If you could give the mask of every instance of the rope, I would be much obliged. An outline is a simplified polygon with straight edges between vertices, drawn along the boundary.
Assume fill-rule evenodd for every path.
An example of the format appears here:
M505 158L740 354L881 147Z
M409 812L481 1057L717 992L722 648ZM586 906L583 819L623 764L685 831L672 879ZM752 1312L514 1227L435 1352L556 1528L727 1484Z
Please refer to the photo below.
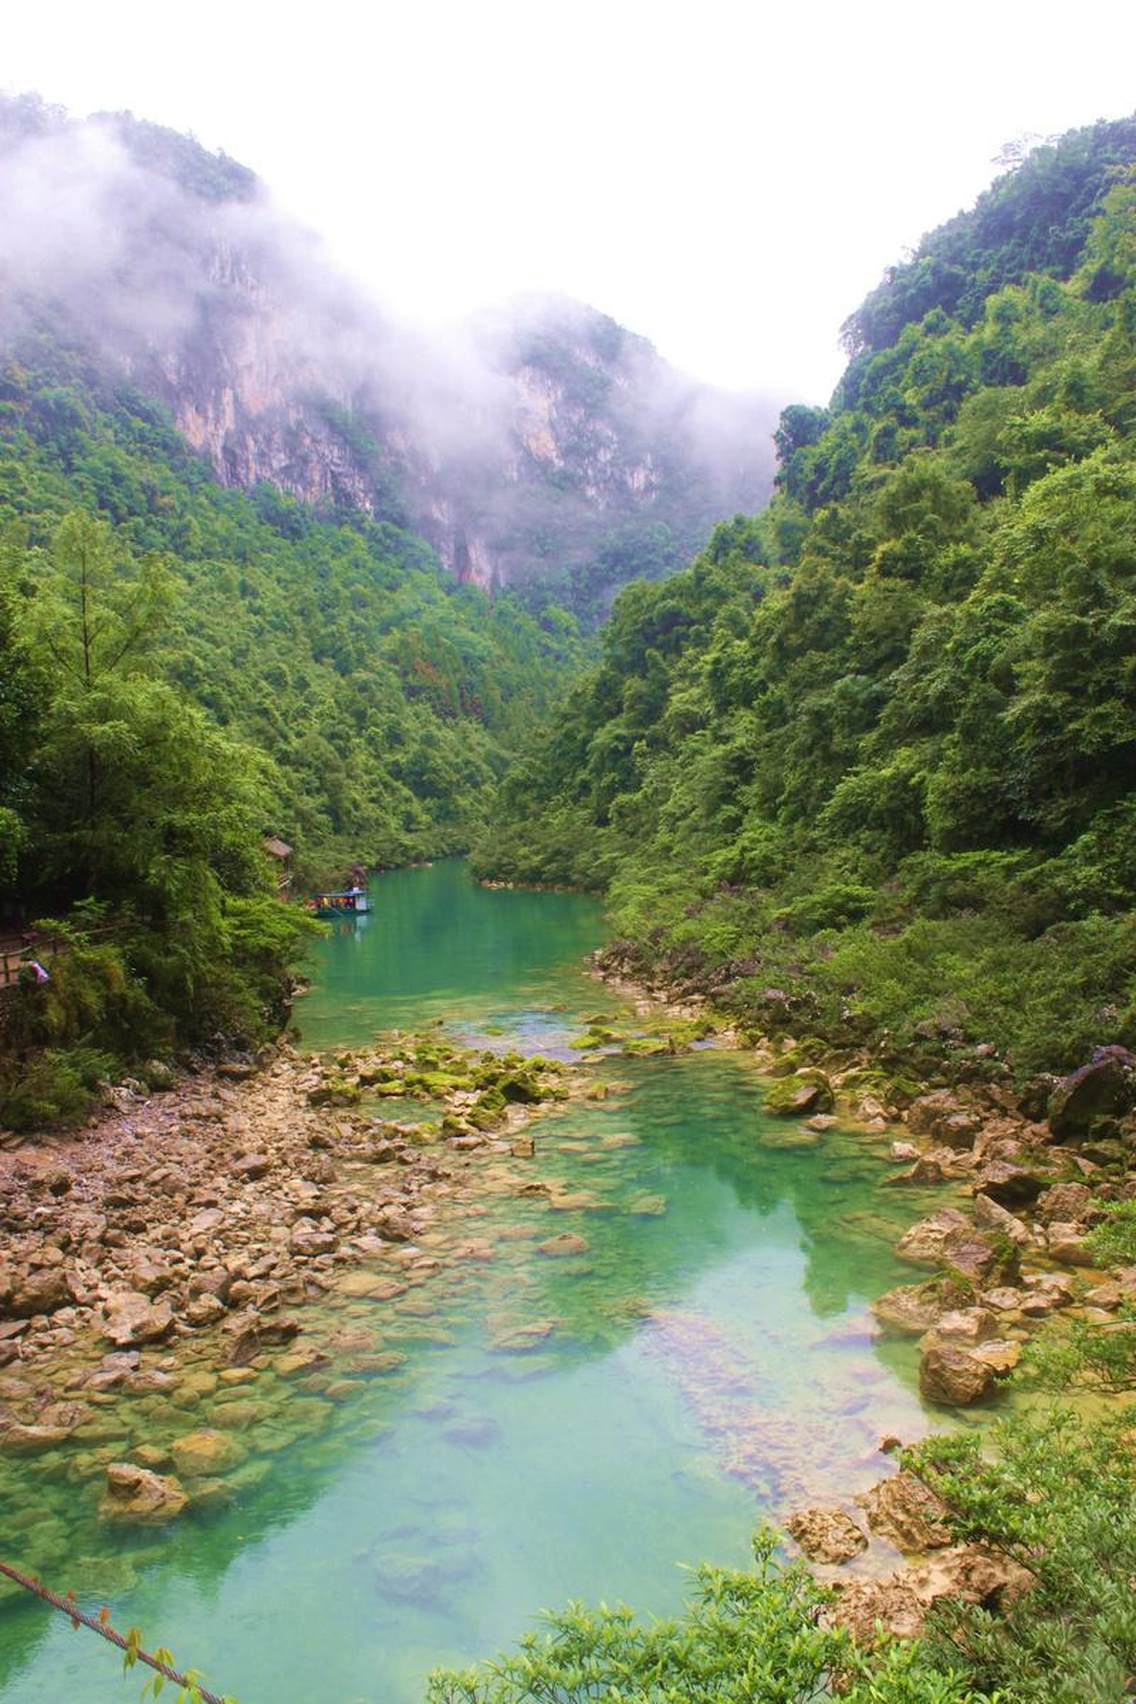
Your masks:
M194 1685L203 1704L227 1704L225 1700L144 1650L138 1645L130 1642L109 1625L109 1621L90 1616L79 1609L72 1594L65 1598L60 1597L37 1581L23 1574L5 1562L0 1561L0 1573L69 1617L75 1626L82 1624L126 1653L131 1655L183 1689Z

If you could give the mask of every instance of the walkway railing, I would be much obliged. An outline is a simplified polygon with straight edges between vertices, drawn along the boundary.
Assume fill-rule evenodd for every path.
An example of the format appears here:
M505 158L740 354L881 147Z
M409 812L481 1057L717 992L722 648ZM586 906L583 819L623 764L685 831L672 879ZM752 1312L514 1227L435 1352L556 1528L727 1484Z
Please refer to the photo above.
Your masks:
M131 1628L125 1637L110 1625L108 1611L102 1610L97 1618L79 1610L73 1593L60 1597L36 1580L0 1560L0 1573L70 1618L74 1627L83 1625L117 1647L126 1654L127 1667L139 1661L184 1690L188 1697L201 1700L201 1704L233 1704L204 1687L194 1674L181 1674L165 1659L171 1653L151 1654L142 1649L140 1631Z

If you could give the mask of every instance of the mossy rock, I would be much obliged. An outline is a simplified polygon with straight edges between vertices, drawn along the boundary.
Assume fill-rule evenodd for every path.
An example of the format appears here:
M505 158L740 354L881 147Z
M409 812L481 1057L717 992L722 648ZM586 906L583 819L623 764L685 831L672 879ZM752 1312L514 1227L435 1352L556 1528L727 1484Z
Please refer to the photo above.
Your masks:
M653 1057L678 1051L676 1045L665 1039L649 1036L627 1037L622 1044L623 1055L630 1057Z
M308 1098L310 1104L314 1106L328 1105L346 1107L355 1105L361 1099L362 1091L358 1083L352 1082L340 1076L331 1076L320 1086L310 1091Z
M535 1104L545 1098L545 1092L533 1077L518 1072L504 1078L499 1085L500 1091L505 1101L520 1104Z
M467 1113L468 1122L475 1129L482 1132L490 1132L500 1128L504 1121L504 1116L502 1110L490 1107L476 1106Z
M833 1090L824 1074L816 1070L806 1070L779 1077L766 1089L763 1108L769 1113L779 1116L805 1116L831 1112L834 1106Z

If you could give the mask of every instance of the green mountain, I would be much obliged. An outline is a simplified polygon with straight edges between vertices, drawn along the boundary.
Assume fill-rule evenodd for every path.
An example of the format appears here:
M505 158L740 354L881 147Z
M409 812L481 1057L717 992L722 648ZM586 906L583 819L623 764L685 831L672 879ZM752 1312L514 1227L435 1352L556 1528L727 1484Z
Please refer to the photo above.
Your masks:
M518 587L535 608L556 600L595 620L627 578L673 571L701 546L716 520L765 501L771 489L776 406L765 396L725 394L676 372L647 342L588 306L557 298L520 299L453 332L427 334L394 321L329 262L314 237L283 216L254 172L184 136L125 114L99 114L82 122L24 96L0 101L0 213L6 236L0 267L0 349L31 325L83 347L104 373L164 403L179 431L224 484L248 490L264 482L329 513L390 521L424 536L449 572L487 588Z
M607 886L630 961L715 992L753 1023L837 1041L870 1039L890 1050L949 1045L973 1067L993 1046L1022 1074L1075 1063L1092 1044L1136 1041L1136 875L1131 856L1136 816L1136 120L1082 130L1037 151L887 276L845 328L853 357L828 411L794 406L781 415L777 496L758 518L721 525L690 569L658 586L632 585L617 600L598 665L503 785L505 819L477 849L479 867L500 877Z
M54 339L25 332L0 370L0 900L10 932L37 918L56 918L45 934L71 949L50 959L51 982L24 988L0 1012L8 1045L0 1062L0 1124L34 1124L55 1113L81 1111L92 1083L130 1063L223 1038L254 1041L278 1023L288 967L303 930L295 909L280 906L262 840L271 831L295 846L300 883L332 877L351 862L398 863L464 848L480 825L521 730L544 713L580 650L573 619L554 609L535 620L504 593L494 598L447 575L422 539L358 512L331 519L265 484L247 493L219 485L157 404Z

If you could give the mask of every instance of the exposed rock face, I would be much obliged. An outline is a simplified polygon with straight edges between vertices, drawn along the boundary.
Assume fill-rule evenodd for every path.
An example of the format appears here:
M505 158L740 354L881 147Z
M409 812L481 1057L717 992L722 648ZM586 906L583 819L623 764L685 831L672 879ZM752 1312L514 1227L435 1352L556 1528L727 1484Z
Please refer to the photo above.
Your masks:
M1049 1102L1049 1125L1054 1138L1061 1143L1089 1136L1098 1120L1109 1119L1121 1115L1136 1105L1136 1055L1119 1045L1096 1050L1091 1062L1064 1079L1055 1090Z
M189 1498L176 1478L162 1476L150 1470L126 1462L108 1465L106 1472L106 1491L99 1505L99 1516L105 1520L137 1524L162 1523L176 1518L188 1506Z
M835 1564L846 1562L867 1549L868 1540L862 1530L845 1511L814 1506L794 1513L786 1521L786 1529L810 1560Z
M337 274L315 240L276 211L252 172L167 131L157 152L128 114L75 123L48 109L24 113L14 101L0 113L0 150L13 178L43 179L41 199L58 207L50 309L43 304L42 254L23 256L15 238L5 251L5 313L24 301L92 351L105 371L159 400L222 483L251 489L263 483L323 508L352 510L420 532L455 576L487 586L540 577L550 563L603 588L682 565L701 546L715 521L760 509L771 491L777 405L763 397L735 397L684 378L646 342L590 308L568 300L523 302L481 317L460 337L434 338L391 323L357 287ZM69 239L65 209L73 201L93 209ZM61 177L69 194L52 194Z
M917 1568L910 1568L873 1580L855 1580L840 1584L840 1595L829 1616L836 1625L846 1627L860 1643L871 1646L882 1636L916 1637L922 1630L928 1611L939 1599L949 1597L992 1608L1020 1596L1033 1585L1033 1576L1016 1564L975 1546L961 1546L943 1550Z
M946 1522L947 1506L925 1483L910 1472L902 1471L893 1477L879 1482L858 1499L866 1511L871 1530L890 1540L903 1554L919 1554L951 1543L951 1534Z

